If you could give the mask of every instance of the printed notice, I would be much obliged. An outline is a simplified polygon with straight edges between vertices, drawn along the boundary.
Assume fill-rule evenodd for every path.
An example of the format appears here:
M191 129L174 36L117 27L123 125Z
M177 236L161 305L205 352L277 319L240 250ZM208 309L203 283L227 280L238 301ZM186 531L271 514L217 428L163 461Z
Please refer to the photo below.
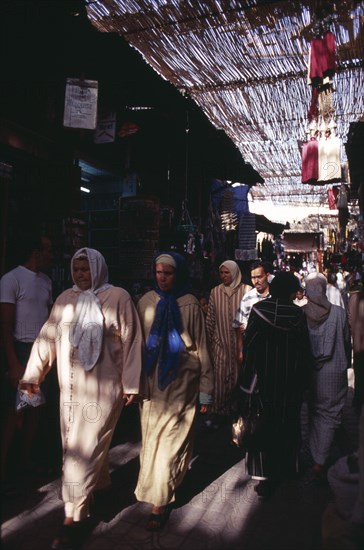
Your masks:
M66 83L65 102L63 125L66 127L95 130L97 119L98 82L89 80L75 79L68 78Z

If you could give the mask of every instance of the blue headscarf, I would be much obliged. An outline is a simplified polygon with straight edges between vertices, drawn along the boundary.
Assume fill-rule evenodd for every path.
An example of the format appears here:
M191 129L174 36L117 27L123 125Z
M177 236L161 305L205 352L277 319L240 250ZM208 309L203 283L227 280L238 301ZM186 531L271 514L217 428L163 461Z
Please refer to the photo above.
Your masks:
M157 283L155 270L156 260L162 253L157 256L153 263L153 275L155 291L159 294L160 299L157 305L154 320L146 343L145 358L145 368L148 375L152 374L154 367L158 361L158 388L163 391L172 381L176 379L180 360L181 354L185 347L184 343L181 337L182 325L177 299L189 292L188 283L188 272L186 260L180 254L170 251L163 253L173 258L176 264L176 277L173 288L170 292L164 292L160 290Z

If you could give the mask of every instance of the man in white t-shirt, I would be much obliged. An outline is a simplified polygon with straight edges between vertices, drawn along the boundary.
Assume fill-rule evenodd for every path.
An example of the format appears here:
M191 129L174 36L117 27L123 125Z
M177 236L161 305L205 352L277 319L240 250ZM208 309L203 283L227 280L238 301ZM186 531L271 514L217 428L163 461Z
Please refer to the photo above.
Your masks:
M247 325L250 312L254 304L270 296L269 291L269 279L272 274L267 271L267 264L258 260L252 264L250 268L251 276L251 281L254 288L245 294L242 299L234 320L233 323L233 328L235 328L237 333L237 354L238 360L241 364L243 357L243 334Z
M345 304L342 295L340 291L337 287L337 275L328 269L326 269L324 273L327 279L326 295L330 303L337 305L345 309Z
M23 259L22 264L3 275L0 281L0 310L2 337L6 366L5 377L2 382L1 403L3 422L1 453L1 465L3 480L6 472L8 454L17 429L23 429L25 434L24 440L25 444L24 453L22 457L25 462L30 460L31 447L37 426L38 411L30 408L16 413L15 406L16 393L19 381L22 377L29 357L32 345L37 337L41 327L48 318L52 303L52 284L50 279L43 271L50 266L52 258L52 249L50 240L46 237L36 236L30 238L25 237L21 245L23 249Z

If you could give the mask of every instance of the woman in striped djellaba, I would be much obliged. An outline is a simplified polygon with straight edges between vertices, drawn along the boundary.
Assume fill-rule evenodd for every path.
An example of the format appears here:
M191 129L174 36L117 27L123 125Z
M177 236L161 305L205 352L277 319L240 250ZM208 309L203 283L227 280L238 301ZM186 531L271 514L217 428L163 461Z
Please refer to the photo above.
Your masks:
M233 322L241 300L251 287L243 283L240 269L236 261L228 260L222 263L219 268L221 284L213 288L210 295L206 323L214 371L214 395L211 415L207 421L208 424L217 428L231 413L232 392L236 386L240 366L236 354L236 331L233 327Z

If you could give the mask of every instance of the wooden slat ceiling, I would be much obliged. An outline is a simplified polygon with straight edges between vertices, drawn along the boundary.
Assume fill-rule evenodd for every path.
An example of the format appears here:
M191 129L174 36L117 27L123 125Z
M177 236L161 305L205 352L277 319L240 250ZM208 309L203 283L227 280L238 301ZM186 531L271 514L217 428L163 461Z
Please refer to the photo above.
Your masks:
M345 0L336 3L313 0L291 0L278 2L269 0L170 0L90 0L87 4L87 13L90 20L99 31L117 33L127 40L159 74L195 101L215 127L224 130L239 149L245 162L250 163L264 179L264 184L256 184L251 191L255 200L264 200L268 195L276 204L317 205L327 203L327 186L309 186L301 184L301 159L300 148L306 137L308 111L311 99L311 89L307 81L307 68L309 45L317 18L323 11L331 17L330 28L336 38L338 68L334 80L334 104L338 136L342 139L342 163L346 162L345 145L350 123L358 120L364 115L364 40L363 36L364 2Z

